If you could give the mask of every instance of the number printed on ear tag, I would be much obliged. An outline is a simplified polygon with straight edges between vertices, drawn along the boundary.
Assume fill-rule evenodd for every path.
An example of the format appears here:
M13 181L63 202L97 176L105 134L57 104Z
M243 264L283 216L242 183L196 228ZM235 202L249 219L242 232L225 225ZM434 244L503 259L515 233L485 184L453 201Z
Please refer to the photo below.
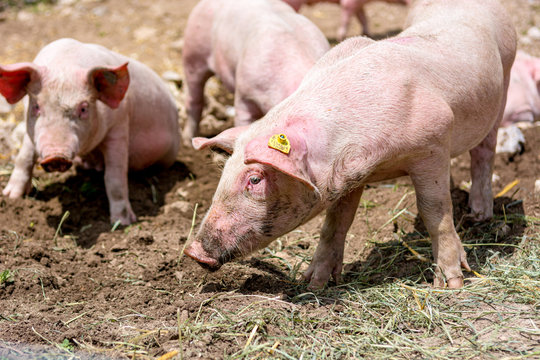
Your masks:
M286 154L289 154L291 148L290 143L285 134L275 134L269 139L268 144L269 147L277 150Z

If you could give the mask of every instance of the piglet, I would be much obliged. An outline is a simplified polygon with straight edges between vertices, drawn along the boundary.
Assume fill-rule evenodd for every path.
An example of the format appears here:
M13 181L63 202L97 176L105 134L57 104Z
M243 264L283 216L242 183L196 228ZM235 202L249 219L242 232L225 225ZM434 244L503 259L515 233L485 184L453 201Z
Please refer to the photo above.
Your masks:
M526 122L533 123L540 115L540 95L539 91L540 81L540 58L536 58L529 55L522 51L518 51L512 68L510 82L508 90L508 97L503 119L502 126L507 126L517 122Z
M282 0L291 5L297 12L303 4L312 5L321 2L327 2L340 4L341 8L341 22L338 29L337 38L338 41L342 41L345 39L352 17L356 16L362 27L362 33L366 36L370 36L367 19L364 8L364 5L375 0ZM409 5L412 0L380 0L388 3L392 3L404 5Z
M47 172L68 170L76 159L81 159L83 166L104 169L105 185L109 201L111 222L119 221L125 225L137 221L130 204L128 193L128 169L140 170L154 164L168 167L175 161L179 145L178 114L174 99L158 75L142 63L113 52L99 45L85 44L72 39L60 39L45 46L32 62L0 66L0 92L12 105L28 95L25 105L26 119L26 132L21 149L16 159L15 167L3 194L11 198L18 198L30 190L33 167L36 160Z
M503 115L511 66L515 55L516 33L506 12L496 0L426 0L417 2L409 18L410 26L399 36L378 42L360 37L348 40L329 51L308 73L296 92L275 107L263 118L247 127L229 129L211 139L196 138L192 141L196 148L219 147L233 154L226 163L211 205L192 243L187 246L185 253L206 267L215 270L227 261L261 248L327 209L318 247L304 276L313 288L322 287L331 276L338 279L341 272L346 234L353 220L365 184L409 175L416 190L418 210L431 237L435 267L434 285L458 288L463 285L462 265L468 269L465 251L454 228L450 187L450 159L466 151L470 151L472 183L469 202L474 219L481 221L491 218L493 210L491 179L497 129Z
M246 125L260 118L271 108L288 96L297 88L306 72L329 48L328 42L320 30L305 17L296 13L280 0L201 0L189 16L184 38L183 61L187 87L186 102L187 119L183 133L184 141L189 142L197 134L204 102L203 90L206 80L214 74L218 76L229 91L234 92L235 126Z

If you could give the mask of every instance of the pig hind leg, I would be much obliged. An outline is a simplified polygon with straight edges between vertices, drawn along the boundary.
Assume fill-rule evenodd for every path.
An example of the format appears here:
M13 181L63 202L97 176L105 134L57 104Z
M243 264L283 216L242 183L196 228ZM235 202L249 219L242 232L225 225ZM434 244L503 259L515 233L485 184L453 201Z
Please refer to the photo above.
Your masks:
M187 87L186 96L186 109L187 117L182 134L183 141L187 145L191 143L191 139L197 135L198 135L199 127L204 104L204 88L206 82L213 74L208 67L192 69L188 66L185 70L186 76L186 83Z
M366 36L370 36L369 28L368 27L368 23L364 8L362 7L360 7L356 12L356 16L360 23L362 27L362 35Z
M454 227L451 195L450 190L450 156L446 154L439 154L415 163L409 173L415 188L417 200L417 207L432 240L433 257L436 266L434 283L435 287L444 287L445 279L449 288L459 288L463 286L463 277L461 266L469 270L464 249Z
M344 248L346 236L354 218L363 190L363 186L335 202L327 211L325 221L321 231L320 240L310 265L304 274L304 278L310 282L309 287L314 289L323 287L332 275L336 282L339 282L343 264Z
M483 221L492 217L493 213L493 197L491 183L495 151L497 140L497 132L498 128L496 125L481 143L474 148L470 150L471 162L471 173L472 183L469 196L469 205L472 217L477 221Z
M353 14L350 9L342 8L341 13L341 20L337 35L337 40L341 42L345 39L350 23Z

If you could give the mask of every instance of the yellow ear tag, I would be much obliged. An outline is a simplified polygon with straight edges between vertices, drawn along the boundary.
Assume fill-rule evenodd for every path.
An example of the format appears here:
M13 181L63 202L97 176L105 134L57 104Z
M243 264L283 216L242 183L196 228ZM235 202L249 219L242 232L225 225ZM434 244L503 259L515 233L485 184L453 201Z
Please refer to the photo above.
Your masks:
M286 154L290 153L290 147L291 149L290 143L285 134L275 134L269 139L268 144L269 147L277 150Z

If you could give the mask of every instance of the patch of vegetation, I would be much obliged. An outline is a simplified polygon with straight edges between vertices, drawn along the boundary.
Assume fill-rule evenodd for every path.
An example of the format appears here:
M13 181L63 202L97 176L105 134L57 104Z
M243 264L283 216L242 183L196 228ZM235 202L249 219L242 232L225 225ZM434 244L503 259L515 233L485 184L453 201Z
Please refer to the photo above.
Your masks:
M14 281L13 276L13 272L10 270L5 270L1 272L0 273L0 285L4 284L4 283L8 284L9 283L13 283Z

